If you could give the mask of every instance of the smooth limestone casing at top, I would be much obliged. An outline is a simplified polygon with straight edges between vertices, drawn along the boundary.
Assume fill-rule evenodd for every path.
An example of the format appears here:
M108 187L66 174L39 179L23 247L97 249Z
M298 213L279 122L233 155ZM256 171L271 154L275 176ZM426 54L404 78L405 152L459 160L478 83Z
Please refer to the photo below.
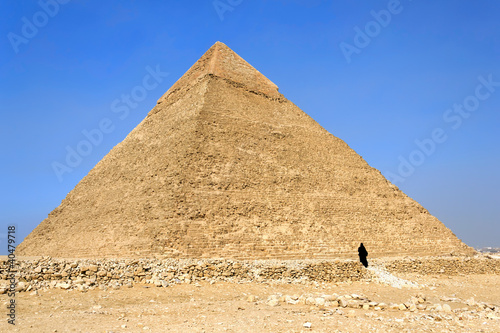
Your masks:
M278 87L221 42L217 42L165 93L143 121L120 143L113 148L77 185L54 211L18 246L16 253L21 256L84 257L144 257L263 259L312 259L355 258L360 242L364 243L371 257L473 254L474 250L463 243L434 216L388 181L343 141L331 134L277 91Z

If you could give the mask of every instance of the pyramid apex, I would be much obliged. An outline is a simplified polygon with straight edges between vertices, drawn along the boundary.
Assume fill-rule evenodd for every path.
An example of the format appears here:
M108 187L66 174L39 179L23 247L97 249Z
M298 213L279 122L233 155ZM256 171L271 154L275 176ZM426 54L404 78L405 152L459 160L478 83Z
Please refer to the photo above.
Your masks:
M184 87L192 86L200 80L210 75L225 79L236 83L248 90L264 94L272 98L279 98L282 96L278 91L278 86L271 81L242 58L224 43L218 41L213 44L197 62L157 101L160 103L180 90Z
M224 48L232 52L234 52L234 51L230 49L227 45L222 42L218 41L216 41L210 48L209 50L213 48L217 48L215 49L220 50L222 48Z

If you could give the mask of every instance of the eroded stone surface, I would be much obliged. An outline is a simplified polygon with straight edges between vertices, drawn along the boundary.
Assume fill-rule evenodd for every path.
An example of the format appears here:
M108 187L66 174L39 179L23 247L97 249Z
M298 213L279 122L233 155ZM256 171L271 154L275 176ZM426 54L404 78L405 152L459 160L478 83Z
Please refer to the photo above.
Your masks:
M473 254L474 250L464 244L435 217L389 182L343 141L329 133L300 109L278 93L276 86L222 43L217 43L174 85L139 125L120 143L116 146L83 178L61 203L17 248L16 254L26 256L49 255L53 257L80 258L153 258L309 259L356 258L359 243L364 242L370 257L409 255L413 256L461 254Z

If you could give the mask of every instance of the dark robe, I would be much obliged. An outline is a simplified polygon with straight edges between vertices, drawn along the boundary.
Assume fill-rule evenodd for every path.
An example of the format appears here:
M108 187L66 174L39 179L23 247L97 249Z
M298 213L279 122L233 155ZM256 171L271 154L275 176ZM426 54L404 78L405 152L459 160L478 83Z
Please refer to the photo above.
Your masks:
M368 267L368 263L367 259L368 253L366 249L363 244L364 243L361 243L358 249L358 255L359 253L360 262L365 266L363 267Z

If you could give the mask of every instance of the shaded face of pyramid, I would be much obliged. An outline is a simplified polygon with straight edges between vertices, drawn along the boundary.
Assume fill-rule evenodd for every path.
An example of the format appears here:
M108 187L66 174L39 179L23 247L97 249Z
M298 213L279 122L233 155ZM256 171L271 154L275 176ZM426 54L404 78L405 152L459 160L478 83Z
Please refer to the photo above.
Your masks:
M358 245L362 242L372 257L402 255L437 255L454 253L473 253L453 233L422 207L391 184L376 169L372 168L344 142L326 131L311 118L279 93L277 86L222 43L217 42L165 93L143 121L119 144L110 151L68 195L64 201L17 247L18 255L49 255L55 257L124 257L231 258L248 259L271 258L284 259L358 257Z

